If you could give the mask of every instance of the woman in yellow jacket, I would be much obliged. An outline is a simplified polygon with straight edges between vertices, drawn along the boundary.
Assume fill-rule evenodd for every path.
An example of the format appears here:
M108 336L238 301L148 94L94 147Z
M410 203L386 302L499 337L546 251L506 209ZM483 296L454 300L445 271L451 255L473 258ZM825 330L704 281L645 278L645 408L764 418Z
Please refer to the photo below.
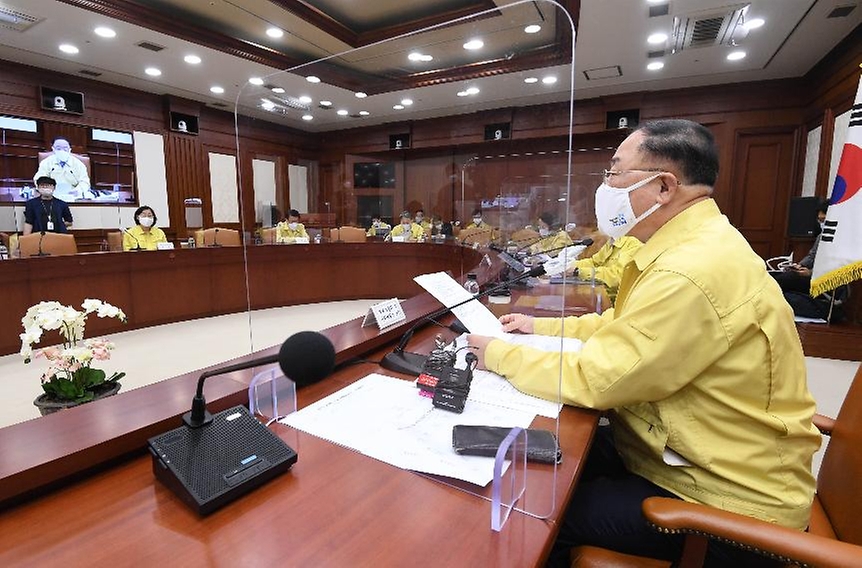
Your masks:
M572 240L568 234L558 226L552 213L546 212L540 215L538 223L539 227L539 232L541 239L530 247L530 254L536 254L545 253L551 256L555 256L564 248L572 244Z
M300 218L299 212L292 208L289 212L287 221L282 221L277 224L276 229L276 242L294 244L298 238L304 239L308 243L309 236L303 224L299 222Z
M155 226L157 219L155 212L150 206L142 206L135 210L134 217L135 225L127 230L123 231L123 251L138 250L157 250L159 242L167 242L165 233L159 228Z

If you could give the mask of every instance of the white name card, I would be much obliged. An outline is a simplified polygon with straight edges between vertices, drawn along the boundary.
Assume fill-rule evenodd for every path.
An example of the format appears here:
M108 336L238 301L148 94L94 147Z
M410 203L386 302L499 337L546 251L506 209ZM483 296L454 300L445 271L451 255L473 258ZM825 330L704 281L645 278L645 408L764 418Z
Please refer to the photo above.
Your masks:
M308 237L296 237L294 241L297 244L309 244L310 241Z
M406 316L400 303L396 297L392 299L383 301L371 306L362 323L362 328L376 324L381 330L394 324L405 320Z
M406 242L407 238L403 235L398 235L400 236L392 236L391 238L392 242Z
M157 245L157 250L174 250L175 247L173 242L158 242Z

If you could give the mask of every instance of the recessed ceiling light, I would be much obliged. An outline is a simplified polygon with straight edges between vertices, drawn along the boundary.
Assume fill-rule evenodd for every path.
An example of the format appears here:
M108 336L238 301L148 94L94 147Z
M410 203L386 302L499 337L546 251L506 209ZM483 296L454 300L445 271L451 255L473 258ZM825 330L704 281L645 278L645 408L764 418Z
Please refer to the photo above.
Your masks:
M735 61L740 60L746 57L746 52L744 51L733 51L727 55L727 59L731 61Z
M310 97L304 95L299 97L299 101L304 104L309 104L314 100Z
M195 55L187 55L184 57L184 61L189 64L198 64L202 61L200 57Z
M337 112L337 115L342 116L346 116L349 114L347 110L343 109L339 109Z
M755 29L761 27L765 24L765 20L761 18L755 18L745 22L744 27L749 30Z
M413 100L409 98L405 98L401 100L401 104L405 106L409 106L413 104Z
M331 107L333 103L331 101L325 100L321 100L320 102L319 100L319 105L325 107Z
M480 49L484 46L484 42L479 39L473 39L463 44L463 48L469 50L476 50Z
M667 41L668 37L667 33L663 33L655 33L650 35L647 39L648 43L654 45L663 43Z
M272 110L275 108L275 104L269 100L263 99L263 101L260 106L266 110Z
M368 95L364 92L361 92L361 91L355 93L356 98L360 98L360 99L368 97L366 96Z
M211 88L210 86L210 91L215 94L222 94L226 91L223 87L219 86L212 86Z
M528 77L524 79L524 82L528 84L533 84L538 82L538 78L534 77Z
M408 54L408 60L413 61L421 61L423 57L423 54L419 52L412 52Z
M306 77L306 80L311 83L319 83L322 81L319 77L312 75Z
M249 83L259 86L263 85L264 83L263 79L258 77L253 77L249 79Z
M474 95L479 93L480 89L477 87L470 87L465 90L465 92L469 95Z
M537 33L542 30L540 25L532 24L534 25L529 25L524 28L524 32L529 34L533 34Z
M275 27L271 27L266 30L266 34L270 37L275 38L281 38L284 34L284 32L280 29Z
M160 76L162 73L160 69L153 67L149 67L145 69L145 73L148 75L155 77Z
M285 89L280 87L274 87L271 89L273 93L281 94L285 93Z
M101 26L94 29L94 33L99 36L105 38L113 38L116 36L116 32L112 29L104 26Z
M369 111L363 110L361 111L359 111L359 115L362 116L367 116L370 114Z
M69 44L60 44L59 47L60 51L61 51L67 54L75 54L79 53L79 49L73 45Z
M664 63L660 61L653 61L655 62L651 62L647 65L647 69L653 71L662 69L664 67Z
M302 119L306 121L310 121L313 120L314 117L312 115L308 114L302 116Z
M468 96L468 93L465 91L459 91L457 94L458 97L463 97Z
M557 78L554 76L547 76L542 79L543 84L549 84L547 85L553 84L557 82Z
M397 104L393 106L394 111L395 110L402 110L405 108L404 106L400 104Z

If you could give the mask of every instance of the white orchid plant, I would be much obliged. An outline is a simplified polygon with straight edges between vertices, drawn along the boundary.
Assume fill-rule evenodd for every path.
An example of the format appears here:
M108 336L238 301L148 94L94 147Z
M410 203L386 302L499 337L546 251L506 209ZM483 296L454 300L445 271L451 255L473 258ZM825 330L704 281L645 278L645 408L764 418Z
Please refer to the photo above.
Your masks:
M114 344L104 339L83 340L87 317L93 313L102 318L107 317L116 318L125 323L127 318L121 309L97 299L87 299L82 303L83 312L55 301L42 302L29 308L22 320L24 331L20 336L22 344L20 353L26 365L34 358L45 357L49 362L49 367L41 377L43 391L55 399L79 402L86 402L94 398L94 387L118 381L126 373L115 373L108 377L104 371L90 367L93 361L109 360ZM34 355L33 346L41 340L43 331L58 330L63 340L62 348L57 346L37 350Z

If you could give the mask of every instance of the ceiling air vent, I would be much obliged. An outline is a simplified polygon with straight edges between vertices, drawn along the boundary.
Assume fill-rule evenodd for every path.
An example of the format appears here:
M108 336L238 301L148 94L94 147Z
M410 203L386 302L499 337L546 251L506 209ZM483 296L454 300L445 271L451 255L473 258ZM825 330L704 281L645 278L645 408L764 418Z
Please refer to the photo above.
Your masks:
M734 34L744 21L744 14L749 4L738 4L717 9L684 15L674 16L673 22L672 45L674 54L685 49L711 47L722 45L733 45Z
M27 14L15 9L0 4L0 28L21 32L25 31L43 19L41 18Z
M662 3L664 4L652 5L649 6L649 18L664 16L669 14L669 3Z
M135 45L139 47L155 52L159 52L165 49L165 47L160 45L144 41L143 41Z
M842 18L847 16L856 8L856 4L849 4L845 5L837 6L827 15L827 18Z
M98 72L84 69L79 71L79 74L87 76L93 78L99 77L103 74L100 72Z

